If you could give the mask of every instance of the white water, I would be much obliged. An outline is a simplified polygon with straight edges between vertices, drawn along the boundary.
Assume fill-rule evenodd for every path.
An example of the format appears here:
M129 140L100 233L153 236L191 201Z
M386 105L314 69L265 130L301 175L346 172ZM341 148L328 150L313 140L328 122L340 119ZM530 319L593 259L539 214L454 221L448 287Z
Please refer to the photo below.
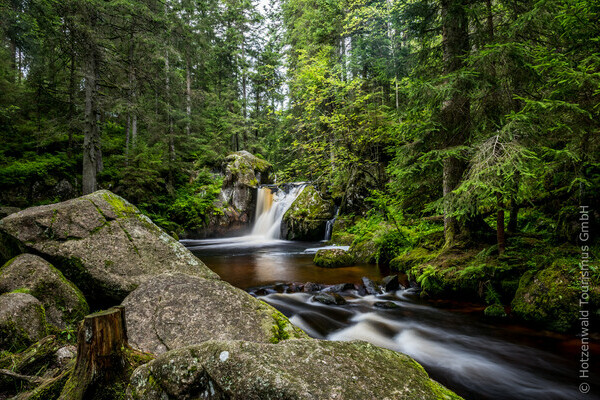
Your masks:
M338 216L339 212L339 208L336 207L335 214L334 212L334 217L330 220L327 221L326 226L326 230L325 234L324 241L328 241L331 239L333 227Z
M279 239L282 220L285 213L305 187L306 185L293 186L288 193L279 188L274 194L271 188L263 187L258 189L258 193L255 222L252 232L250 236L257 238L270 239Z

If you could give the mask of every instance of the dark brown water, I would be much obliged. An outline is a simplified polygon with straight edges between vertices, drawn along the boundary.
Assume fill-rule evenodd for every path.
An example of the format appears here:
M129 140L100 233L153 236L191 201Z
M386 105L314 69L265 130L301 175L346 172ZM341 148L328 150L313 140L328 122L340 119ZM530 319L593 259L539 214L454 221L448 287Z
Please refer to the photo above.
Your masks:
M202 261L225 280L237 287L244 289L268 285L281 282L316 282L325 284L348 283L360 283L363 275L377 281L386 271L380 271L379 267L375 265L363 264L345 268L329 269L317 267L312 260L317 249L322 247L323 243L315 242L296 242L248 236L239 238L214 239L202 240L185 240L181 242L198 256Z
M498 323L484 319L481 305L456 302L423 302L413 288L375 296L360 296L355 290L342 293L349 303L342 306L328 306L313 301L310 293L274 293L259 297L277 308L312 337L331 340L366 340L376 345L409 354L425 367L430 376L468 399L599 399L598 369L594 367L600 364L600 354L597 337L592 339L592 363L593 376L585 381L593 385L590 394L581 394L578 387L583 381L578 378L580 341L575 335L563 335L539 331L509 322ZM380 271L377 266L364 265L332 270L319 268L312 264L313 254L320 243L302 243L247 237L183 242L200 258L224 279L236 286L245 289L271 285L278 282L359 283L362 276L377 279L388 271ZM381 309L374 304L381 301L391 301L397 305L397 309Z

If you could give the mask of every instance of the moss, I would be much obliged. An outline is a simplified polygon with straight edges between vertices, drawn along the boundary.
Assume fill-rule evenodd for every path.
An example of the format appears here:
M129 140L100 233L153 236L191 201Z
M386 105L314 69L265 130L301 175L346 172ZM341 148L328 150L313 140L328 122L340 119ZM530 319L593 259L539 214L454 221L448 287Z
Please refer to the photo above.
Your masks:
M499 304L494 304L485 308L484 313L485 316L493 318L502 318L507 316L507 315L503 306Z
M123 218L128 216L135 215L139 214L138 210L132 205L121 198L109 192L104 192L106 193L102 193L102 196L107 203L111 206L117 217Z
M577 321L579 308L578 303L578 292L574 285L576 278L565 269L558 266L553 266L537 272L528 270L521 278L518 289L512 304L512 310L515 315L523 320L560 332L565 332L572 328Z
M411 250L404 254L393 259L390 263L390 269L401 272L406 272L410 271L412 267L425 263L426 263L436 257L441 252L437 251L433 251L426 249L422 247L418 247Z
M14 290L9 293L21 293L32 294L35 298L35 294L34 296L29 288L20 288L15 290Z
M353 257L347 252L341 249L323 249L325 250L320 250L316 253L313 262L318 266L326 268L334 268L345 267L353 265L354 261Z
M274 323L271 329L272 335L270 339L271 343L275 344L287 339L294 338L306 338L307 336L303 331L296 327L291 323L287 317L278 311L274 311L271 315L274 321Z

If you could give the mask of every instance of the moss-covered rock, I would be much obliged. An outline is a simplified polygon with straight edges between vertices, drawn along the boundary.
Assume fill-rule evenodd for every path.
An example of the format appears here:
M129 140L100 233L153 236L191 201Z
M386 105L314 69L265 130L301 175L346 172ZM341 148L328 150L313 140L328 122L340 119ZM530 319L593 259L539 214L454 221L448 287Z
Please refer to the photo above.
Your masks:
M36 342L47 335L46 319L44 309L42 305L36 298L29 294L16 292L18 293L8 293L0 295L0 350L5 350L16 351L21 350Z
M133 347L156 354L161 354L170 350L215 339L224 340L242 339L259 342L276 342L289 338L307 337L305 333L291 324L285 317L272 307L223 281L208 280L183 274L163 274L147 281L127 297L123 303L125 307L129 341Z
M289 240L319 240L324 239L327 221L333 218L335 210L334 200L324 199L314 186L310 185L303 189L284 215L281 228L282 237Z
M133 373L127 394L133 400L188 399L192 398L261 400L268 399L345 399L349 400L362 399L461 399L457 395L431 379L418 363L404 354L377 347L365 342L337 342L313 340L288 340L277 345L239 341L212 341L166 353L150 363L140 367Z
M101 307L116 304L148 278L166 271L175 271L213 279L219 278L181 244L164 232L134 206L122 198L106 190L102 190L79 198L60 203L30 208L9 216L0 221L0 236L7 238L2 242L12 244L0 247L3 262L21 253L29 252L39 254L50 262L81 290L92 305Z
M318 250L314 258L313 262L318 266L326 268L334 268L345 267L353 265L354 261L353 257L345 250L337 248L335 249L326 249Z
M503 306L499 304L494 304L489 306L484 309L484 314L486 317L495 318L503 318L507 316L507 315Z
M574 326L578 319L579 315L578 293L575 278L566 268L557 265L537 271L527 271L521 278L517 292L512 302L512 311L514 315L524 320L556 331L563 332L567 331Z
M8 261L0 270L0 294L26 288L29 293L38 299L45 307L47 322L61 330L74 325L89 313L89 307L83 295L76 286L65 278L63 274L42 258L31 254L22 254Z
M207 227L199 227L194 233L195 237L214 236L221 236L237 231L241 231L248 228L254 217L257 198L257 187L262 184L270 184L273 180L273 172L272 165L265 160L257 157L246 151L238 151L227 156L222 166L223 183L218 198L213 205L214 209L219 211L211 215Z

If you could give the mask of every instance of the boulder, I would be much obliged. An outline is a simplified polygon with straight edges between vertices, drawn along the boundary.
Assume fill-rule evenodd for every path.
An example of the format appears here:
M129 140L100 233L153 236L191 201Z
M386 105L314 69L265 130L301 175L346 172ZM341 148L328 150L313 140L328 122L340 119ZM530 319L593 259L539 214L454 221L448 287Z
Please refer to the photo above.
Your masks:
M580 311L577 285L580 281L564 267L557 267L553 266L537 271L528 271L521 277L518 288L512 303L512 311L514 315L523 320L559 332L565 332L576 325Z
M19 212L21 209L17 207L5 206L0 206L0 219L12 214Z
M22 254L8 261L0 270L0 294L17 290L26 290L43 304L46 314L47 322L60 329L64 329L74 325L89 313L89 307L81 292L56 269L49 263L40 257L32 254Z
M334 285L324 288L326 289L321 290L326 293L337 293L347 291L354 290L355 288L354 284L350 283L343 283L345 284L340 284Z
M323 199L314 186L309 185L303 189L284 215L281 227L281 237L288 240L320 240L324 239L327 222L333 218L335 211L335 206L333 200Z
M303 287L303 292L307 292L307 293L320 291L323 287L321 284L311 282L307 282Z
M368 278L366 277L362 277L362 281L366 291L369 295L377 295L381 294L381 291L379 287L372 281Z
M161 354L170 350L215 339L222 340L234 340L241 339L259 342L277 342L286 338L306 337L305 333L291 324L285 317L272 307L223 281L204 279L183 274L164 274L152 278L141 285L124 300L129 342L133 347L155 354Z
M312 300L315 301L328 305L341 305L346 304L346 300L340 295L336 293L332 293L322 292L313 296Z
M399 305L392 301L379 301L374 303L374 306L378 308L385 309L397 309L401 308Z
M0 258L3 262L21 253L28 252L39 254L50 262L81 290L92 305L99 308L117 304L139 285L150 277L165 272L180 272L213 279L220 278L194 256L181 244L158 227L135 207L122 198L106 190L102 190L79 198L60 203L29 208L0 220Z
M383 285L385 291L388 292L396 291L400 289L400 285L398 276L396 275L390 275L385 277L384 277L382 281Z
M236 231L247 229L254 217L257 198L257 187L261 184L267 184L272 183L272 165L266 161L253 155L246 151L239 151L227 156L222 168L224 178L220 194L214 206L223 212L211 216L208 227L202 231L196 232L202 236L219 236Z
M403 354L374 346L365 342L333 342L307 339L286 341L276 345L238 341L212 341L166 353L151 362L136 369L133 374L127 392L128 398L149 400L170 399L238 399L253 400L276 399L340 399L354 400L359 399L461 399L440 384L430 379L424 369L413 359Z
M337 268L350 266L354 264L354 259L346 250L338 248L332 249L326 249L318 250L316 254L313 261L317 266L327 268Z
M36 298L31 295L26 293L13 292L0 295L0 350L20 350L36 342L42 338L47 334L46 320L43 306Z

